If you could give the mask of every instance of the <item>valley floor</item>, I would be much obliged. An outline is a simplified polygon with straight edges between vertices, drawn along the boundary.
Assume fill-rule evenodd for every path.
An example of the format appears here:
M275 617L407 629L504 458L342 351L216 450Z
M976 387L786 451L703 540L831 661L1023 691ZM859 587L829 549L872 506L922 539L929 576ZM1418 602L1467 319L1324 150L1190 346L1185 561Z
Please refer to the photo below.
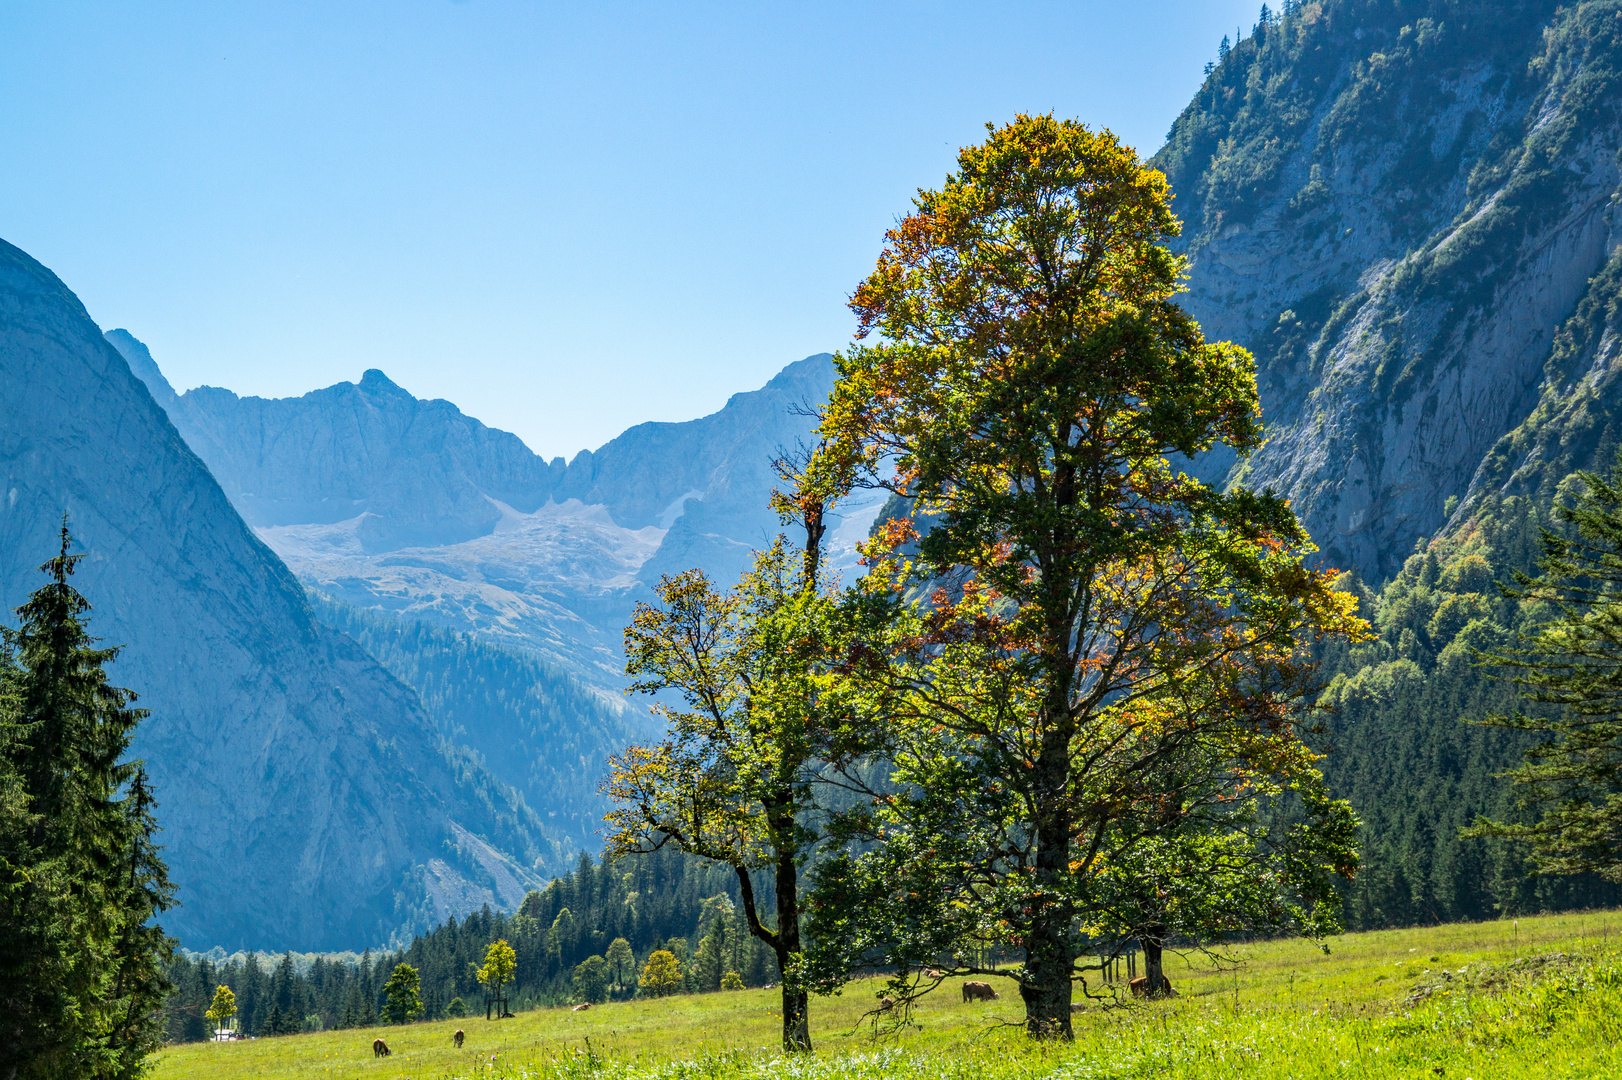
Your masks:
M919 1027L877 1038L863 1017L881 983L857 984L833 999L812 999L814 1059L788 1059L775 1052L780 1029L776 991L744 991L609 1004L578 1013L547 1008L494 1024L481 1018L170 1048L157 1056L154 1080L229 1080L233 1078L559 1078L563 1080L724 1080L728 1078L863 1080L951 1077L964 1080L1265 1077L1269 1079L1332 1077L1407 1078L1622 1077L1622 912L1610 911L1349 935L1331 940L1328 955L1303 940L1246 945L1229 951L1240 964L1217 964L1200 953L1169 959L1168 974L1181 996L1165 1002L1108 1007L1096 1004L1075 1018L1076 1040L1072 1046L1029 1046L1017 1025L1022 1013L1012 982L1002 979L999 1002L961 1004L957 979L923 1001L915 1016ZM374 1060L371 1040L382 1036L394 1055ZM450 1034L459 1026L468 1034L463 1050L453 1048Z

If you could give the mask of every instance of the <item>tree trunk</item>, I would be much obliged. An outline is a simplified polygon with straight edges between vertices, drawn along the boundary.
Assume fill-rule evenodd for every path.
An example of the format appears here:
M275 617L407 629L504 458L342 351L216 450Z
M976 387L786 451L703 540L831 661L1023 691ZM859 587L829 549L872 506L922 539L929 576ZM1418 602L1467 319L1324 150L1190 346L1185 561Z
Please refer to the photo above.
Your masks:
M1037 797L1035 884L1044 895L1033 912L1026 937L1026 973L1019 989L1026 1008L1027 1035L1034 1038L1072 1040L1071 1016L1073 948L1069 907L1059 901L1069 870L1071 820L1064 803L1069 771L1069 744L1074 725L1068 718L1068 687L1061 685L1050 691L1048 730L1044 734L1035 787Z
M1143 949L1145 962L1144 973L1146 980L1146 997L1157 998L1163 996L1165 987L1162 958L1165 930L1164 926L1155 925L1145 928L1145 932L1138 937Z
M777 930L773 931L762 924L759 918L752 882L745 867L734 865L739 882L743 910L751 934L772 948L779 966L782 998L783 1042L785 1052L809 1052L812 1048L808 1026L809 996L807 991L795 985L798 976L790 973L800 952L797 871L792 846L780 846L775 870ZM787 835L786 829L792 829L792 816L785 821L777 812L770 818L778 836ZM786 799L777 808L791 804Z
M809 996L796 977L790 978L790 967L800 954L799 917L797 891L797 869L792 853L780 849L777 868L777 953L782 981L783 1044L785 1052L810 1052L812 1048L809 1032Z

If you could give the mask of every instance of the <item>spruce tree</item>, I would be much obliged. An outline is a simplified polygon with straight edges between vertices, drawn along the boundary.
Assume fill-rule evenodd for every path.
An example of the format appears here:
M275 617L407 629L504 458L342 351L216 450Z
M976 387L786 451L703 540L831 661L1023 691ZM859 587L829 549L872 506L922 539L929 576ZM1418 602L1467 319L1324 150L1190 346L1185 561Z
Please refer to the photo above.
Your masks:
M173 905L174 886L168 881L167 868L152 840L158 828L153 810L155 803L144 766L138 762L123 804L124 846L119 870L123 931L113 954L116 971L114 991L115 1023L108 1043L119 1055L118 1078L139 1076L141 1059L162 1045L165 1033L158 1018L171 986L166 972L173 959L174 942L153 919Z
M1524 649L1502 656L1478 655L1501 664L1528 700L1549 707L1533 715L1520 712L1488 718L1486 724L1545 734L1551 737L1526 751L1526 763L1509 774L1520 791L1520 809L1542 812L1533 824L1479 819L1464 835L1516 838L1529 844L1531 863L1540 874L1567 876L1594 873L1609 881L1622 881L1622 464L1620 460L1609 479L1589 472L1578 473L1586 489L1574 506L1557 508L1557 517L1571 528L1572 536L1544 530L1540 576L1518 575L1519 587L1509 593L1524 604L1542 604L1555 613L1528 636Z
M24 802L9 814L0 880L0 962L1 1049L11 1077L127 1077L139 1074L143 1058L162 1038L160 1014L172 944L150 920L172 903L172 888L151 837L156 830L151 793L139 761L124 761L134 732L147 711L130 707L137 695L110 683L105 670L121 649L99 647L87 629L91 605L68 581L79 563L64 514L58 554L40 568L48 580L16 612L20 626L4 630L3 694L5 777L0 780L0 797Z

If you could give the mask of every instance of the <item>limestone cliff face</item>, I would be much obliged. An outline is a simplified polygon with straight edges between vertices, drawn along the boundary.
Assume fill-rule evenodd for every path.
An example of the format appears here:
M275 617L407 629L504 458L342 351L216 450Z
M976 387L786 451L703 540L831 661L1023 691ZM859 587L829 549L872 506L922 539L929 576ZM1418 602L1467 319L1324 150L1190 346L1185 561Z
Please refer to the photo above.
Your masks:
M1490 481L1482 465L1500 439L1525 424L1540 405L1557 328L1577 310L1617 245L1622 129L1622 4L1609 0L1558 8L1552 3L1438 3L1425 16L1394 0L1323 0L1259 29L1217 68L1155 159L1177 192L1191 274L1185 303L1211 337L1238 341L1256 354L1270 441L1245 463L1214 458L1205 471L1288 494L1327 558L1379 580L1394 571L1416 541L1444 527L1446 501Z
M538 876L533 863L543 854L540 825L509 791L475 766L448 758L414 695L348 638L318 623L294 575L249 529L149 392L62 282L22 251L0 242L0 377L6 390L0 430L0 600L12 608L43 580L35 569L52 549L54 531L64 509L85 553L75 584L94 606L93 632L125 648L113 675L138 693L152 715L139 729L134 751L147 761L158 794L162 840L182 906L164 916L164 926L190 944L235 947L356 948L386 940L397 931L490 903L511 905Z

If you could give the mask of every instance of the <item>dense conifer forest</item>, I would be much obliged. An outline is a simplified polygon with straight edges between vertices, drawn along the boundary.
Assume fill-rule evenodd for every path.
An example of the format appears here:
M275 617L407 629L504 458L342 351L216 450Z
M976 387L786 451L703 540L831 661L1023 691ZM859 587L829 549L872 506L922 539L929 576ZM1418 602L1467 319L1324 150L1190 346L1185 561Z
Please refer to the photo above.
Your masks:
M575 984L575 968L592 957L604 957L609 997L635 996L638 976L650 953L665 948L677 955L684 992L718 991L727 972L736 972L745 986L764 986L779 979L771 952L748 932L737 909L738 883L730 868L710 865L669 850L597 863L583 854L575 871L528 895L518 912L508 915L486 910L442 925L398 951L367 952L360 959L257 954L221 959L181 954L168 972L175 987L164 1009L165 1034L172 1043L207 1039L213 1026L204 1015L218 985L230 986L237 1002L236 1030L260 1036L376 1024L383 1011L385 980L398 963L409 964L420 972L424 1017L432 1019L484 1013L486 998L473 972L491 941L506 939L517 951L517 977L508 1002L513 1009L570 1003L591 992ZM614 943L623 938L632 958L616 967Z
M1536 735L1479 724L1486 717L1528 708L1503 670L1480 657L1515 649L1520 635L1554 614L1547 606L1507 597L1499 585L1515 585L1515 573L1535 572L1542 529L1564 530L1552 517L1549 504L1526 496L1510 496L1486 502L1464 527L1422 546L1377 594L1348 573L1340 585L1360 593L1362 610L1377 634L1373 641L1327 649L1322 673L1329 680L1318 703L1326 708L1323 769L1335 795L1350 800L1362 820L1363 869L1345 891L1345 922L1348 930L1418 925L1622 903L1622 888L1593 877L1531 877L1521 846L1501 840L1462 839L1459 832L1479 815L1515 819L1517 794L1499 774L1519 764Z
M564 873L574 852L593 845L607 804L598 791L607 757L641 733L632 714L615 710L566 673L538 657L426 623L367 612L318 595L311 598L319 619L351 636L396 677L416 691L426 711L456 758L477 761L498 779L512 785L537 817L550 849L542 854L542 868L549 873ZM522 813L502 805L502 792L488 788L483 797L498 813ZM464 778L477 781L476 770L463 769Z

